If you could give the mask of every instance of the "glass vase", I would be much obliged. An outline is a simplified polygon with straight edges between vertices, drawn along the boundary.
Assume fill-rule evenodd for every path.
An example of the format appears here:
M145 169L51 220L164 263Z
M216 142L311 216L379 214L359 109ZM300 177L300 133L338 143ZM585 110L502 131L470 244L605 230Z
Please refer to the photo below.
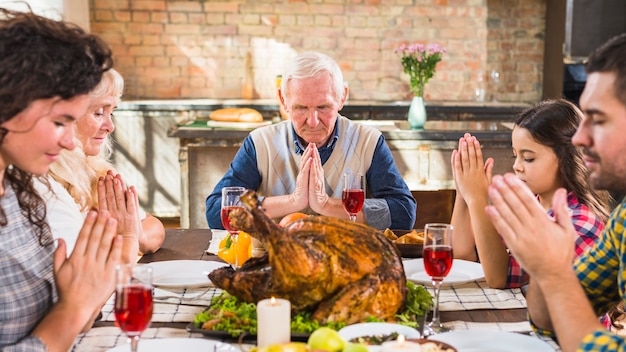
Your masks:
M427 119L427 115L423 97L415 96L412 100L409 107L408 116L408 121L411 129L423 129L425 123Z

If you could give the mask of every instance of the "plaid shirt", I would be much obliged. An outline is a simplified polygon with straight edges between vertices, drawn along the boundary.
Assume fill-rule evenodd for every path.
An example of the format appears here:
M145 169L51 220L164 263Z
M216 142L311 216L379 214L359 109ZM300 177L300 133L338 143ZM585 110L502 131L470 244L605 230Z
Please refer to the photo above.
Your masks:
M53 274L53 257L54 245L42 246L28 219L23 215L14 192L8 183L4 182L6 194L0 198L0 205L5 213L8 225L0 227L0 351L48 351L39 338L29 335L39 322L47 313L57 298ZM47 240L51 240L49 232Z
M597 313L605 312L614 307L617 302L626 300L626 238L625 234L626 218L626 198L624 198L619 206L615 208L607 224L606 228L602 233L599 240L589 248L588 252L576 259L574 266L581 284L585 291L592 306ZM599 329L584 337L578 349L580 351L626 351L626 344L623 337L615 335L603 329Z
M596 241L604 227L604 225L598 217L585 205L579 202L576 196L571 191L568 195L568 205L572 212L571 216L573 224L578 236L575 242L575 252L577 257L579 256ZM528 274L522 269L516 259L512 256L510 256L507 278L507 288L517 288L527 284L529 280ZM552 217L554 215L552 210L549 210L548 215Z

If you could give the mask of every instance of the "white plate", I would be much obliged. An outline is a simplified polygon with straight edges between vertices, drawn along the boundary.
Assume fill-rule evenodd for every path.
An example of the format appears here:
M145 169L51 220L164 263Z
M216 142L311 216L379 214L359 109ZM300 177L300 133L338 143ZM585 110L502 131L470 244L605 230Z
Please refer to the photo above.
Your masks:
M442 333L432 336L432 339L446 343L456 348L458 352L472 352L476 351L485 352L495 351L502 352L525 352L529 351L538 352L553 352L555 351L550 345L536 337L529 336L510 332L494 331L468 330L459 330L450 332Z
M207 127L218 128L243 129L252 129L264 126L270 125L272 121L254 122L233 122L221 121L207 120Z
M192 260L174 260L168 261L153 262L148 264L153 268L153 285L157 287L182 288L204 287L212 285L212 281L208 278L208 274L214 270L229 264L214 261Z
M194 351L239 352L239 350L232 345L215 340L199 338L166 338L160 339L140 339L138 347L138 351L164 352L179 351ZM126 352L130 351L130 345L125 344L108 350L108 352Z
M348 341L355 338L363 336L386 335L396 332L403 335L407 338L420 338L420 334L416 329L406 326L392 323L376 322L370 322L368 323L360 323L346 326L338 331L340 336L345 340ZM372 345L367 347L370 352L376 352L381 350L382 346Z
M452 267L448 275L444 278L443 283L444 285L457 284L479 280L484 278L484 272L480 263L456 259L453 262ZM418 259L404 260L403 262L406 276L408 280L418 283L427 285L431 285L432 283L431 277L424 270L423 258Z

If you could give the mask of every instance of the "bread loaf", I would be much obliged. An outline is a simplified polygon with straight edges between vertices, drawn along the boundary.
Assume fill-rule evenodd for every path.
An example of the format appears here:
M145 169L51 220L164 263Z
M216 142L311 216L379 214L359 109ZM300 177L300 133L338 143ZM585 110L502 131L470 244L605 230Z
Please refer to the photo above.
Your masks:
M257 111L253 109L249 108L223 108L211 112L209 117L211 120L229 122L263 122L263 116Z

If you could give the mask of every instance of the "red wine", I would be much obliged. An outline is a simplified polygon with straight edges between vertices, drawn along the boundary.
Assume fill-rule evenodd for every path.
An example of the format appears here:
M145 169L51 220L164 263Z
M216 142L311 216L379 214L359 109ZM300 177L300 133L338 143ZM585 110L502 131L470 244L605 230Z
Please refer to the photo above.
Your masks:
M243 207L239 206L226 206L228 207L223 207L221 210L221 218L222 224L225 230L229 231L231 233L239 231L239 229L237 228L232 227L230 223L229 215L233 210L238 209L243 209Z
M153 312L153 307L152 288L141 284L133 284L122 288L121 291L116 291L115 308L115 318L120 328L130 336L138 335L142 333L150 324Z
M427 247L423 247L423 255L424 265L426 273L434 279L442 280L446 276L447 276L452 266L453 258L453 254L452 247L448 245L441 245L443 246Z
M356 214L361 211L364 201L365 195L364 190L358 189L351 189L347 190L343 190L342 195L342 202L345 210L350 214Z

